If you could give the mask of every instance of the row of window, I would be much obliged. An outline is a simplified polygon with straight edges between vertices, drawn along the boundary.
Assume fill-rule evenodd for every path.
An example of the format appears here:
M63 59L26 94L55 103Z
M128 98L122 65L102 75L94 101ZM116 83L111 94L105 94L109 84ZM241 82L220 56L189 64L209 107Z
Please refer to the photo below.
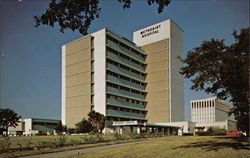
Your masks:
M124 80L131 82L138 85L144 86L147 84L144 83L130 78L119 74L114 72L108 71L107 69L107 74L111 76L113 76L121 79Z
M33 122L33 125L37 125L50 126L57 125L58 123L44 122Z
M197 115L194 114L191 116L196 117L201 117L205 116L203 117L212 116L216 116L213 114L195 114Z
M134 119L125 118L115 117L108 116L107 119L109 121L138 121L136 122L141 123L145 122L146 121Z
M107 98L113 99L119 101L119 102L130 103L136 104L144 106L146 105L146 102L144 102L132 99L118 96L113 95L109 94L107 94Z
M107 59L107 63L108 63L121 68L128 71L132 72L143 77L145 77L145 74L140 72L136 70L126 66L117 62L110 59Z
M205 117L216 116L212 114L209 115L191 115L194 117L200 118L201 117Z
M94 97L93 99L94 95L93 97L94 93L94 83L93 85L94 81L94 62L95 61L91 60L91 110L92 110L94 102ZM95 50L91 49L91 59L94 59L94 51ZM94 41L93 37L92 39L91 37L91 44L93 48Z
M134 59L130 58L130 57L116 51L112 49L107 47L107 51L109 51L109 52L118 56L128 61L138 65L138 66L142 66L140 67L144 68L146 67L146 64L144 64Z
M192 108L199 108L214 107L215 105L215 101L201 101L199 102L192 102Z
M201 121L201 122L205 121L203 122L208 121L215 120L215 118L209 117L211 118L205 118L199 119L195 119L194 118L195 122Z
M107 109L120 111L133 113L140 114L144 114L145 116L146 112L147 111L143 111L132 109L126 108L113 106L109 105L107 105Z
M209 115L193 115L191 116L195 119L201 120L200 119L210 118L214 118L216 116L212 114Z
M146 93L145 92L141 92L137 90L132 89L130 88L115 84L108 82L107 81L107 86L118 89L129 92L137 94L144 96L146 96Z
M193 119L200 120L208 120L216 118L214 117L210 116L212 117L203 117L195 118Z
M194 109L193 108L192 113L203 113L201 114L214 113L215 112L214 109L210 109L206 110L202 109Z
M92 37L91 42L91 59L94 59L94 41Z
M139 56L140 56L145 59L146 55L141 53L138 51L130 47L125 44L110 36L107 36L107 39L120 46L123 48L124 48L129 51Z

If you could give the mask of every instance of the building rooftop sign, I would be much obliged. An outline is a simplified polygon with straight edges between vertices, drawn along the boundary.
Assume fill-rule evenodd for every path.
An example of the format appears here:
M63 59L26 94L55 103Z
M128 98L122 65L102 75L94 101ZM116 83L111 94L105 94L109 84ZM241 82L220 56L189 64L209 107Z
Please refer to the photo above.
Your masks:
M150 26L139 30L134 32L133 35L133 42L140 46L148 44L162 40L168 38L170 38L170 19L164 21Z
M159 28L161 27L160 23L159 25L154 26L146 29L140 32L142 38L144 38L151 35L158 33L159 33Z

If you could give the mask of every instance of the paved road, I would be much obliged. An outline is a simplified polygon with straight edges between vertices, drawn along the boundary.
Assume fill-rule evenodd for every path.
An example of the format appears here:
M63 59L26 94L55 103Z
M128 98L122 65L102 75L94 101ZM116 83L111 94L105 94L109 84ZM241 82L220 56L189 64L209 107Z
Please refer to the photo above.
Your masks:
M142 143L150 141L156 141L168 139L166 137L162 137L162 138L149 139L141 141L125 143L120 144L106 145L97 147L93 147L82 149L71 150L67 151L52 153L43 154L27 156L23 157L20 158L58 158L67 157L71 156L85 153L95 151L106 149L112 148L116 147L129 145Z

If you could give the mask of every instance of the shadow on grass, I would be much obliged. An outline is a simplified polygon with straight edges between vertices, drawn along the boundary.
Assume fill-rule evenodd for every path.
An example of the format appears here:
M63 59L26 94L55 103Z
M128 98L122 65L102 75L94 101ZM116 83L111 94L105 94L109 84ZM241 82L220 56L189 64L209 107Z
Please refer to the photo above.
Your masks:
M231 148L237 150L248 150L250 149L249 144L249 139L246 137L213 137L216 139L212 141L201 141L190 143L188 144L175 147L172 149L187 148L200 148L206 151L219 151L217 150L222 149ZM219 140L216 140L217 139Z

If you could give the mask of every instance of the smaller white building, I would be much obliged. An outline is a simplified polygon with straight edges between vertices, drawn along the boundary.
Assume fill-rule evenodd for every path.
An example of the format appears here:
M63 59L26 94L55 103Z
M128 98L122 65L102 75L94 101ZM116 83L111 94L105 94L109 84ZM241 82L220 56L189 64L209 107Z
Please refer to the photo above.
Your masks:
M196 123L195 126L197 128L202 129L206 132L210 127L214 128L218 128L225 129L229 131L237 129L237 122L233 119L235 118L229 117L229 113L231 109L231 106L227 104L223 101L215 97L203 99L195 100L191 100L191 121Z
M215 97L211 98L209 98L197 100L191 100L191 120L192 122L203 123L211 123L220 121L224 121L228 119L228 114L230 111L231 107L227 104L224 102L220 100Z
M237 129L237 124L236 119L235 121L233 117L229 117L229 114L231 107L223 101L220 100L215 97L203 99L195 100L191 100L191 122L186 121L182 122L174 122L160 123L156 123L156 125L176 126L181 128L183 131L183 133L191 133L189 134L196 132L196 130L201 129L205 131L207 131L210 127L213 128L219 128L224 129L228 131L231 131Z
M39 135L51 134L55 131L54 130L59 123L59 120L50 119L32 118L27 118L23 119L20 119L20 121L16 127L10 127L8 131L8 134L11 135L32 135L41 134Z

